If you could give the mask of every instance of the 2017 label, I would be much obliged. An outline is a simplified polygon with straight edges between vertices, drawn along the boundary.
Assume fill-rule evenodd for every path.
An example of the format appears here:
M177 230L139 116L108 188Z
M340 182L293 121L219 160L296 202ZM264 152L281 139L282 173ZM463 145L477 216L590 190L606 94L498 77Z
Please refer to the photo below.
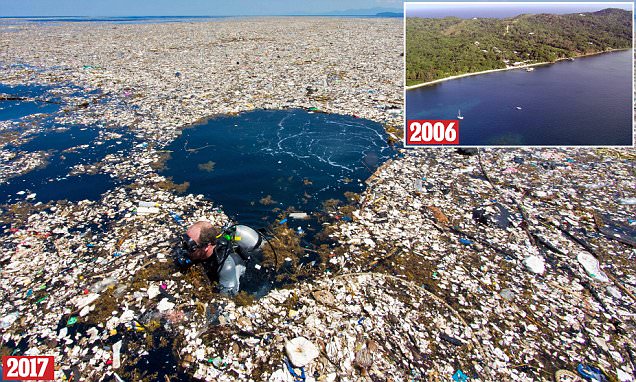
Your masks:
M54 380L54 356L2 356L2 376L3 380Z
M407 145L447 145L459 143L459 120L409 120L407 124L405 135Z

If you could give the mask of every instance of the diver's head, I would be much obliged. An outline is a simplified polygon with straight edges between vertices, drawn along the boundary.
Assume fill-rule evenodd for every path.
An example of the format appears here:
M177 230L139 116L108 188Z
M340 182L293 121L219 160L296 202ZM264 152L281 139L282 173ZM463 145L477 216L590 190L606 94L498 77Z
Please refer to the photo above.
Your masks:
M188 228L182 239L182 245L184 250L186 250L191 260L196 261L203 261L208 259L214 251L215 247L216 239L220 231L210 223L205 221L199 221Z

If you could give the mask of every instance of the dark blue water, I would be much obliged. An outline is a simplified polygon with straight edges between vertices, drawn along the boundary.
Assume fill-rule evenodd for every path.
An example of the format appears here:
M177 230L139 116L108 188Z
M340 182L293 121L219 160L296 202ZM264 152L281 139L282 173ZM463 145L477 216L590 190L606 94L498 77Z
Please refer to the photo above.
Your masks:
M26 101L0 100L0 121L12 120L16 120L26 116L38 113L50 114L59 110L60 105L55 103L50 103L38 101ZM25 85L11 86L0 83L0 94L5 94L11 96L28 97L32 98L37 97L46 97L47 93L50 88L44 86L30 85Z
M80 16L22 16L20 17L0 17L0 22L4 25L12 25L26 22L49 23L72 22L110 23L115 24L136 24L159 23L202 22L228 18L241 18L247 16L102 16L98 17ZM312 15L304 15L267 15L274 16L311 17L366 18L393 18L398 16L392 15L334 15L330 14L322 15L318 14Z
M192 22L201 21L207 21L227 17L225 16L110 16L100 17L78 16L27 16L25 17L0 17L0 20L6 23L33 22L44 23L67 22L89 22L100 23L102 22L118 24L133 24L156 23Z
M460 123L460 145L591 145L596 146L631 145L633 109L632 102L632 50L597 55L538 67L533 71L514 70L467 77L407 91L406 104L407 119L456 119L459 108L464 118Z
M101 194L113 188L119 182L109 175L101 174L68 176L69 172L74 165L81 164L89 165L99 161L109 154L129 152L135 142L132 134L123 130L121 138L104 140L99 137L99 127L89 127L77 125L69 127L49 127L43 132L36 133L30 141L18 146L8 145L6 148L12 151L32 152L37 151L47 151L50 155L46 165L0 184L0 203L10 203L26 200L34 202L46 202L54 200L63 200L76 201L86 199L94 200L99 198ZM32 193L37 195L33 198L25 199Z
M237 116L215 118L204 124L183 130L183 135L171 145L172 157L167 163L168 168L162 175L171 176L177 184L186 181L191 182L188 192L205 194L209 199L222 204L226 213L244 224L260 226L266 221L270 222L278 215L274 208L285 209L292 207L299 211L318 211L325 199L335 198L344 200L343 194L347 191L360 192L363 187L363 181L384 161L393 153L386 143L386 134L381 124L348 116L314 113L301 110L266 111L261 110L241 114ZM272 202L261 203L269 195Z
M100 126L61 125L54 123L54 117L65 103L60 95L83 98L97 94L98 90L87 91L71 84L60 84L56 86L28 85L8 85L0 83L0 93L23 97L34 98L36 101L0 101L0 121L15 121L28 119L29 123L10 125L8 132L17 132L21 138L19 142L13 141L4 144L3 149L17 153L20 158L24 153L37 152L46 152L48 156L46 163L40 167L0 183L0 204L17 202L26 200L37 203L65 199L71 201L87 199L95 200L119 182L106 174L85 174L69 176L70 169L79 164L89 165L101 161L107 154L125 153L130 151L133 145L137 143L131 133L123 129L117 131L122 137L114 139L105 139L100 136ZM23 64L11 64L22 68ZM36 197L28 197L34 193Z
M129 151L134 141L131 135L123 130L121 139L102 140L99 136L99 128L79 125L63 126L54 124L52 116L60 110L62 100L56 95L64 86L63 93L70 96L78 96L84 93L79 88L64 84L59 87L32 85L23 85L11 86L0 83L0 93L37 99L34 101L0 101L0 121L17 120L37 114L37 129L29 125L12 127L27 141L20 144L12 143L5 144L4 149L20 154L30 152L43 151L49 154L46 164L25 174L10 179L0 184L0 203L10 203L26 200L33 202L45 202L65 199L71 201L99 198L101 194L113 187L117 182L108 175L103 174L68 176L70 170L77 164L92 164L101 160L108 154ZM27 199L32 193L36 195Z
M50 129L46 131L25 137L31 139L27 142L18 146L9 145L9 147L29 152L54 150L58 151L81 145L85 145L97 138L98 134L97 129L78 125L67 128ZM74 153L66 153L69 155L74 155Z

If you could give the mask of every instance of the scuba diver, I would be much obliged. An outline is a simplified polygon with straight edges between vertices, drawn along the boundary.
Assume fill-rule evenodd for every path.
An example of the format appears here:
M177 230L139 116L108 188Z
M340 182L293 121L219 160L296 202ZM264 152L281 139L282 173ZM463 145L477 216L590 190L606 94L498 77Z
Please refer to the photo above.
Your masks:
M240 278L244 275L248 261L260 251L263 240L261 235L255 230L244 225L230 225L220 229L205 221L199 221L188 228L181 238L182 242L175 259L177 264L182 267L187 267L195 263L201 263L218 278L221 294L236 295L240 287Z

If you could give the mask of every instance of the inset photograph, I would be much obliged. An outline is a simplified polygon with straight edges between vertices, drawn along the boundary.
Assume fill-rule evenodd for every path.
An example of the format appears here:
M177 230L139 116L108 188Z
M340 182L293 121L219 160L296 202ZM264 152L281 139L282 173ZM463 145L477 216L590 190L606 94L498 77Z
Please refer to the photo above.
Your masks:
M405 3L405 105L406 109L405 142L406 146L432 146L451 143L466 146L633 146L634 99L633 3L484 3Z

